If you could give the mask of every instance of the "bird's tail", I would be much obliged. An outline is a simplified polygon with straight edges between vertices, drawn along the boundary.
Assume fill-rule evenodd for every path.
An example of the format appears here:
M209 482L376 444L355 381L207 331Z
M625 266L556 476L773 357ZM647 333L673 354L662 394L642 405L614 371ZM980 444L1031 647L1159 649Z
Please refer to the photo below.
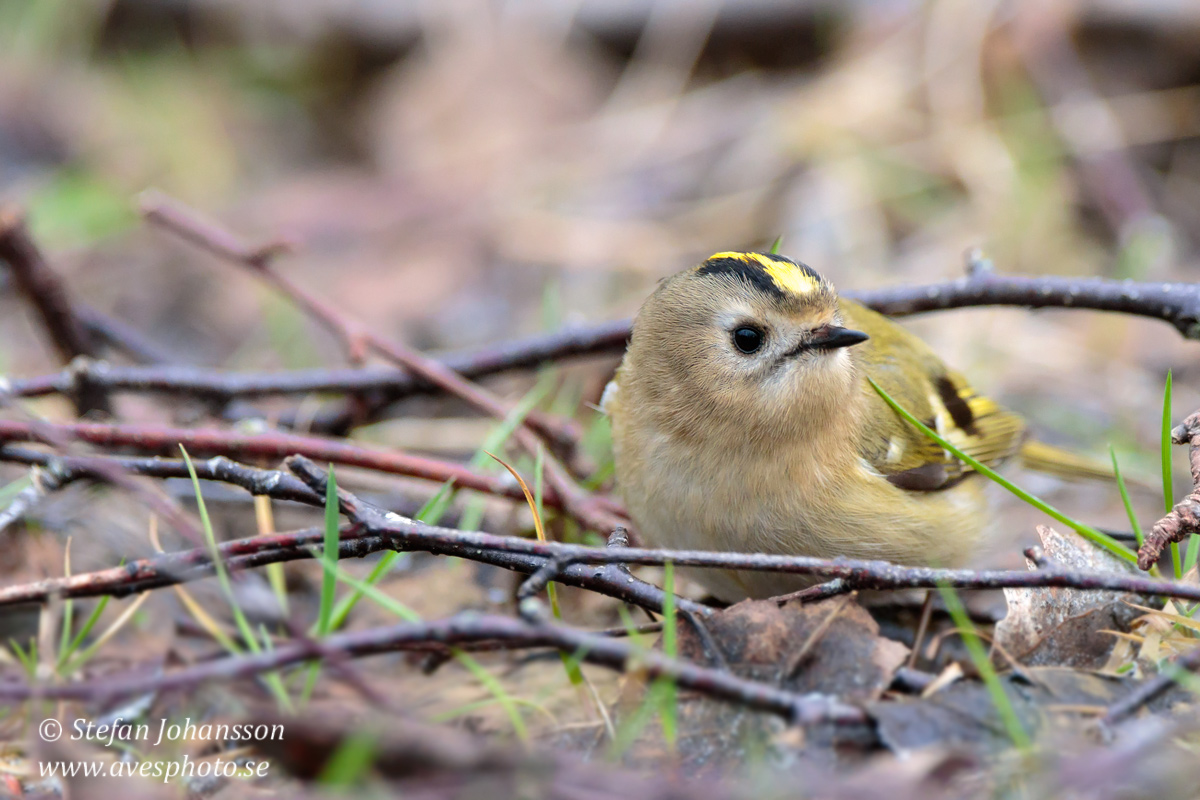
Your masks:
M1078 455L1033 439L1028 439L1022 444L1019 454L1022 465L1031 470L1070 480L1086 479L1090 480L1115 481L1115 476L1110 464Z

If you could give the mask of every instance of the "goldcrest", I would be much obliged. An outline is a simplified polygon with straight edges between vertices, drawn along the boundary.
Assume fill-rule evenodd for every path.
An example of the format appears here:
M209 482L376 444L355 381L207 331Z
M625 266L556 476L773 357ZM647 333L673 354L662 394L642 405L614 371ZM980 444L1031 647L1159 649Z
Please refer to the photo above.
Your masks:
M724 252L661 282L639 311L624 360L605 392L601 407L611 418L618 485L637 530L646 546L887 560L905 565L958 566L974 551L988 517L983 478L895 413L866 381L869 376L905 408L965 452L992 468L1024 450L1033 467L1068 476L1094 473L1087 462L1044 445L1028 443L1022 418L978 394L915 336L883 316L837 294L833 286L811 268L776 254ZM780 595L812 584L805 576L761 572L698 570L692 575L716 596L726 601Z

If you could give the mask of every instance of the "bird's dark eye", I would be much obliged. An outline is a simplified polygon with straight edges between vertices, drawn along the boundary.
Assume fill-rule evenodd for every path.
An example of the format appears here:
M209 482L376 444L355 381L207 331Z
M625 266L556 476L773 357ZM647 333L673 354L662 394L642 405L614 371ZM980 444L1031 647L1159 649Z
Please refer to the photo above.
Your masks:
M743 353L750 354L755 352L760 349L765 338L764 333L755 327L743 326L733 331L732 339L736 348Z

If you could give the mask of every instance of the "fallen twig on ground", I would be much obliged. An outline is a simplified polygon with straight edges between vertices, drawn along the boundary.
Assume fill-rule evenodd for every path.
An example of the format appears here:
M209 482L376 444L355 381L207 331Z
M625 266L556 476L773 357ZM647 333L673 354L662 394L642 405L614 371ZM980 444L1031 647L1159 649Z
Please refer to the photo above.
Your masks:
M1200 410L1186 418L1184 422L1172 431L1172 440L1176 445L1189 444L1189 457L1193 486L1192 491L1175 505L1171 512L1157 522L1138 551L1138 566L1146 571L1156 564L1164 548L1173 543L1181 542L1192 534L1200 534Z
M636 669L651 678L670 677L680 686L766 712L778 714L797 724L858 724L867 721L864 711L831 698L805 696L633 647L632 643L548 623L531 624L509 617L465 614L445 620L397 625L327 636L318 648L311 640L296 640L280 643L260 654L232 656L157 675L140 672L64 684L0 683L0 699L12 702L33 699L72 699L106 704L150 691L165 692L191 689L208 682L243 678L335 653L360 656L392 651L415 642L451 645L481 641L520 642L532 647L551 647L589 662L621 671Z
M598 566L632 564L661 566L669 561L683 567L757 570L809 575L826 580L833 587L815 599L860 589L891 590L945 586L961 589L1056 587L1164 596L1200 602L1200 585L1114 573L1088 573L1054 568L1025 571L945 569L900 566L886 562L742 553L626 548L598 548L443 528L412 521L374 507L340 488L339 502L356 525L343 528L342 557L358 557L383 550L420 551L456 556L530 574L539 573L539 582L554 580L578 586L656 610L661 609L662 592L619 569L607 570ZM0 606L26 602L46 602L53 596L72 597L127 594L205 577L213 572L206 548L198 548L135 561L118 568L13 586L0 590ZM323 538L320 529L248 538L224 543L218 548L230 571L271 563L315 557ZM287 462L309 485L316 506L325 475L310 462L296 456ZM709 608L677 597L677 604L693 612L708 613ZM211 462L196 464L216 476L231 474L211 467ZM265 481L242 466L250 483ZM304 503L305 497L290 485L285 490Z
M151 453L177 453L180 443L195 456L222 455L235 457L279 459L298 452L320 461L363 468L443 483L452 479L458 487L519 500L525 499L523 493L511 479L480 474L460 464L355 444L345 440L276 432L248 433L234 430L94 423L35 424L0 419L0 442L47 442L46 432L65 439L83 441L100 447L133 448ZM558 508L560 498L553 492L547 492L546 503ZM97 459L90 463L95 467L107 462Z
M369 349L402 366L416 376L464 400L485 413L502 420L513 411L511 405L438 361L373 332L272 268L271 260L281 249L276 245L250 249L231 233L180 204L158 193L143 195L142 209L146 219L231 262L248 269L283 293L337 335L345 343L351 363L360 363ZM567 469L555 457L547 457L544 466L545 479L558 495L562 509L588 527L606 533L627 521L576 482ZM529 413L513 435L516 442L531 455L536 453L543 439L557 452L570 458L578 444L579 434L577 423L541 413Z

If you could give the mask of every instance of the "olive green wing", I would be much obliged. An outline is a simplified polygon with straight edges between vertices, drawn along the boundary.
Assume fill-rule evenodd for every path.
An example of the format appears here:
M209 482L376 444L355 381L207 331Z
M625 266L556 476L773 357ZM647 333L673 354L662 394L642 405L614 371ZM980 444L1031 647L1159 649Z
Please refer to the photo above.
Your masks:
M897 486L916 491L932 491L951 487L972 471L968 466L899 416L866 382L867 375L904 408L969 456L994 469L1018 451L1025 436L1024 420L977 393L961 375L949 369L922 341L890 320L851 301L839 301L847 325L864 331L872 338L853 350L862 372L869 410L860 432L859 451L865 460Z

